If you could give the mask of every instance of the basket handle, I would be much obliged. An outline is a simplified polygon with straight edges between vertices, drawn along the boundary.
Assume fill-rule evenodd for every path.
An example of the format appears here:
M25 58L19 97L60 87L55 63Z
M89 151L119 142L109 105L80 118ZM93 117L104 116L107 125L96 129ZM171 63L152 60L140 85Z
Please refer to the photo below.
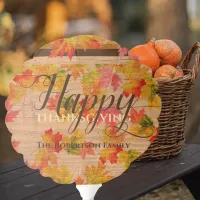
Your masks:
M184 58L181 64L181 68L184 69L188 69L188 65L192 57L192 56L197 49L197 53L195 57L195 64L192 69L191 74L192 74L192 78L191 82L192 84L194 83L196 79L198 74L198 70L200 63L200 43L198 42L196 42L188 52Z

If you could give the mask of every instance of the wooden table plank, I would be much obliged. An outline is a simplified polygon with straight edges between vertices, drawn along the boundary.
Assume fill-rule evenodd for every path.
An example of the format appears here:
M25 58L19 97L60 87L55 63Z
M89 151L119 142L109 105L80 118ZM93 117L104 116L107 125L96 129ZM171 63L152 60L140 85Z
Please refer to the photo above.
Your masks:
M76 188L75 184L65 185L61 185L57 184L55 187L47 189L48 190L43 191L38 194L35 194L26 198L23 198L23 200L46 200L44 199L53 200L63 198L63 197L73 195L71 194L78 193L79 196L79 194Z
M18 160L16 161L11 163L5 164L1 164L0 167L0 174L8 172L22 167L26 166L23 160Z
M1 184L0 191L0 195L2 199L11 200L20 200L29 196L36 194L53 187L58 185L49 178L45 178L43 177L38 173L34 173L21 178L16 180L14 180L4 184Z
M7 173L0 174L0 184L7 183L7 182L21 178L30 174L37 173L38 173L38 170L33 170L29 168L26 166L18 168L16 170L12 170L7 172Z

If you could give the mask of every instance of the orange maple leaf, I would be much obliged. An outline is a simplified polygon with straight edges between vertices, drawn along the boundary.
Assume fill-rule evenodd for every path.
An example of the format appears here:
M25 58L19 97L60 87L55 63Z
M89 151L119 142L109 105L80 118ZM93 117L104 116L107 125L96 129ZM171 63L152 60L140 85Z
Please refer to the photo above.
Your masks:
M49 161L52 165L56 165L57 163L57 158L55 154L49 151L47 150L49 149L39 149L39 150L36 155L35 158L35 165L36 165L38 169L43 169L43 168L48 166L49 165Z
M118 148L109 148L105 149L100 152L100 159L103 164L107 162L105 161L110 161L111 164L117 163L118 158L117 155L117 154L122 151L124 150L120 147L116 147Z
M141 90L144 85L146 85L146 82L143 80L132 80L132 81L125 83L122 88L123 88L123 93L127 98L130 95L134 94L136 97L140 97L141 93Z
M51 47L52 49L49 57L55 57L59 56L62 57L66 52L68 55L68 56L70 59L71 60L73 55L75 51L75 48L73 44L70 44L66 41L68 40L62 39L58 40L57 40L54 42L53 43Z
M82 73L83 75L86 67L85 65L78 64L75 64L71 65L62 65L62 68L67 68L67 71L72 73L70 74L73 76L74 80L77 80L80 76Z
M152 143L157 139L158 135L158 128L156 128L156 134L149 139L150 143Z
M110 175L110 172L105 170L105 165L101 162L99 162L97 167L93 166L86 166L85 172L85 176L87 181L87 184L100 184L106 182L107 182L112 179L113 179L113 176Z
M132 122L134 123L142 119L143 117L144 119L145 113L144 109L138 111L133 108L132 108L130 112L130 117Z
M81 157L84 159L88 153L88 155L94 155L94 150L89 146L93 144L94 143L89 142L85 142L81 151L80 152Z
M63 149L58 145L59 143L62 139L62 134L59 133L59 132L55 134L54 135L52 129L48 129L50 130L45 131L45 133L42 137L42 138L44 142L45 143L46 143L50 144L51 148L47 148L48 151L51 152L59 152Z
M85 50L88 49L100 49L102 48L101 43L96 39L92 37L94 36L78 36L77 39L78 43L77 41L77 47L82 48Z
M76 185L83 185L84 184L84 180L79 176L78 177L75 181Z

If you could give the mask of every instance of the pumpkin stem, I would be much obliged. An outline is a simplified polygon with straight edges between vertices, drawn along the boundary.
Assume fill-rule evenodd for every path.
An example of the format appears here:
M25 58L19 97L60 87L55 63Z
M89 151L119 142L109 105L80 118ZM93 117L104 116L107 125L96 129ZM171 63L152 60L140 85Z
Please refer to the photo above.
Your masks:
M156 39L154 36L150 41L154 43L155 43Z

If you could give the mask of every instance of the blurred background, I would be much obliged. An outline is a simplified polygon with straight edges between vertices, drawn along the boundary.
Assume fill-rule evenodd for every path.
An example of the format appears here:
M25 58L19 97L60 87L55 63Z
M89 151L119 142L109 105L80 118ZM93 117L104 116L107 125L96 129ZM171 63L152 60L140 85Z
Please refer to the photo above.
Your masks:
M94 34L109 39L115 40L123 47L131 48L136 45L145 43L153 37L157 39L170 39L176 42L182 48L184 56L195 41L200 41L200 0L0 0L0 163L9 162L20 158L21 156L14 151L11 145L10 138L10 134L7 130L4 122L5 112L4 103L8 93L8 85L13 76L20 71L22 64L28 59L32 58L37 49L43 45L58 38L69 37L79 34ZM200 76L196 82L191 95L190 108L187 120L186 134L187 136L187 142L194 143L200 143L200 114ZM179 184L175 186L181 188L182 192L185 191Z

